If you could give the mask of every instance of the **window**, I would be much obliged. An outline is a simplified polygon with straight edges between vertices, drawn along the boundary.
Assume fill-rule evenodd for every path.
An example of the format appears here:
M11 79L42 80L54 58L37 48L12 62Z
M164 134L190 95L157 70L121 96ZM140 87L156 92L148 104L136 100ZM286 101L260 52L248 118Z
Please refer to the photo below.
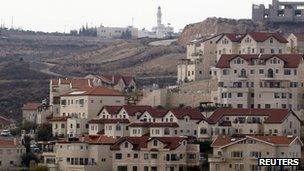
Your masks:
M125 142L124 145L125 148L128 148L128 142Z
M133 166L132 169L133 171L137 171L137 166Z
M151 155L151 159L157 159L157 154L153 153Z
M116 129L117 131L121 131L121 126L120 125L116 125Z
M240 151L235 151L231 152L231 157L235 158L239 158L243 157L243 153Z
M158 141L156 140L153 141L153 146L158 146Z
M269 104L265 104L265 108L268 109L272 108L271 107L271 105Z
M259 69L259 74L264 74L264 70L263 69Z
M284 71L284 75L291 75L291 73L290 69L285 69Z
M243 97L243 93L237 93L237 97Z
M264 49L260 49L260 53L264 53L266 51Z
M148 153L145 153L144 155L144 159L149 159L149 157Z
M273 38L270 38L270 43L273 43Z
M237 104L237 108L243 108L243 104Z
M271 49L271 54L274 54L275 52L275 50L273 49Z
M136 153L134 153L134 158L138 158L138 154Z
M14 165L14 161L10 161L10 165Z
M251 71L250 69L250 74L254 74L255 72L253 71L256 71L252 69Z
M116 153L115 155L115 159L122 159L122 154L120 153Z
M229 70L225 69L223 71L223 75L229 75Z
M261 152L252 151L251 153L250 151L250 157L259 158L261 158Z

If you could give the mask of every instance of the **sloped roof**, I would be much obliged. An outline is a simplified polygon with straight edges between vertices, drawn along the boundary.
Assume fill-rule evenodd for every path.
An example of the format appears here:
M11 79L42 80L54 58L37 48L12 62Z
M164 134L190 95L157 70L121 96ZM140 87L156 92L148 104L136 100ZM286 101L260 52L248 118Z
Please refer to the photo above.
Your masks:
M288 43L287 39L281 34L279 33L275 33L259 32L250 32L252 33L247 33L242 39L248 35L253 38L256 42L263 42L272 37L274 38L281 43Z
M217 64L216 65L217 68L230 68L230 61L235 58L239 57L249 62L255 59L266 60L276 57L284 61L285 62L284 65L285 68L298 68L299 65L303 59L303 55L299 54L224 54L223 56L222 54Z
M222 136L218 136L213 142L211 145L213 147L223 147L229 145L231 145L239 141L239 140L252 139L258 140L269 143L275 146L278 145L288 146L288 145L296 139L299 137L276 136L271 136L253 135L246 135L248 136L240 137Z
M219 120L225 116L267 116L267 119L263 122L266 123L282 123L287 118L289 114L292 114L301 122L299 118L291 111L290 111L287 109L257 109L231 108L220 108L213 112L213 113L208 119L209 123L214 124L218 122Z
M154 118L160 118L165 116L169 110L163 109L150 108L145 111L147 112Z
M115 106L105 106L100 110L106 109L109 113L110 114L115 115L119 113L121 109L124 109L130 117L131 116L135 116L136 113L140 113L141 114L147 110L148 109L152 108L151 106L143 105L133 105L127 104L129 105ZM98 116L102 113L100 112L99 112Z
M189 119L196 120L200 120L206 118L203 115L198 109L189 107L185 107L183 108L177 108L169 110L174 114L174 116L178 119L182 119L186 116L188 116L191 118Z
M134 81L134 77L130 76L125 76L117 74L115 75L100 75L104 78L108 80L107 81L112 83L113 85L117 85L120 80L122 79L124 81L125 85L129 86L132 81L133 79Z
M52 79L51 82L52 80L52 85L54 86L58 85L59 87L59 83L62 84L69 84L73 87L71 88L78 89L86 89L92 87L93 83L92 85L92 79L82 78L61 78L57 79Z
M103 119L93 119L88 122L88 123L95 124L103 124L118 123L130 123L128 119L105 119L101 118Z
M106 110L109 114L114 115L118 114L122 107L123 106L105 106L101 109L104 110Z
M33 102L29 102L25 104L24 104L22 108L22 110L37 110L41 105L41 103Z
M169 123L155 122L141 122L139 123L132 123L128 126L131 127L144 127L148 128L153 127L171 127L176 128L180 126L177 123L173 122Z
M181 137L155 137L151 138L144 136L140 137L123 137L118 140L111 148L111 150L120 150L120 148L119 148L122 143L126 141L132 144L133 146L133 150L139 150L143 148L147 148L147 144L151 141L155 139L156 139L165 144L165 149L173 150L180 146L182 141L186 139L187 138Z
M215 42L217 43L224 37L226 36L229 40L233 42L240 43L240 42L244 35L243 34L229 33L223 33L222 36Z

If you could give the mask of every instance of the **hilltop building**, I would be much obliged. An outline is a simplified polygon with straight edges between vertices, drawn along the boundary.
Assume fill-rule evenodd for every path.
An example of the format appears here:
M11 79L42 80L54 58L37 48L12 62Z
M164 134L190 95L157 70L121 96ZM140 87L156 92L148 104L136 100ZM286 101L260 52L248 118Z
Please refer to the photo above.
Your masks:
M264 4L256 5L254 4L252 7L252 20L255 21L267 21L275 23L281 22L292 23L297 23L304 22L304 2L281 2L277 0L273 0L271 5L270 3L269 8L266 8Z

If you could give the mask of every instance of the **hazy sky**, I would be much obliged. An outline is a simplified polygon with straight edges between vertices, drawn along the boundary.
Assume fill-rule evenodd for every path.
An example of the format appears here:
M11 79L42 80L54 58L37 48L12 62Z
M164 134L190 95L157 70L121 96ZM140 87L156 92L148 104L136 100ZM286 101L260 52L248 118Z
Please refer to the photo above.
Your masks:
M134 26L140 28L146 28L150 30L152 26L156 25L156 14L157 6L161 5L163 14L163 23L170 23L176 30L181 29L187 24L201 21L206 18L214 16L218 17L235 18L251 18L251 7L252 3L264 3L269 4L272 0L5 0L1 0L0 9L0 17L7 27L11 27L11 19L13 16L13 23L14 27L21 27L25 29L44 31L55 31L64 32L64 30L76 29L87 22L90 25L119 26L126 26L132 24L132 16L134 19Z

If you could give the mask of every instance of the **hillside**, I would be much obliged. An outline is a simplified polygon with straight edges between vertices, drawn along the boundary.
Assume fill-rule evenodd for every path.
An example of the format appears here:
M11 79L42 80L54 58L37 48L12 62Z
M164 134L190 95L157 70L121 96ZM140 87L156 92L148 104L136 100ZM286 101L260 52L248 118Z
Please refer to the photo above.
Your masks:
M299 23L295 24L289 23L280 23L274 24L270 23L254 22L248 19L242 19L238 20L232 19L218 18L212 17L214 18L208 18L204 21L188 25L184 28L182 33L178 40L178 43L184 46L189 42L197 37L197 36L202 37L208 36L221 33L244 33L254 31L277 31L286 34L294 32L295 33L300 33L304 32L304 24Z

